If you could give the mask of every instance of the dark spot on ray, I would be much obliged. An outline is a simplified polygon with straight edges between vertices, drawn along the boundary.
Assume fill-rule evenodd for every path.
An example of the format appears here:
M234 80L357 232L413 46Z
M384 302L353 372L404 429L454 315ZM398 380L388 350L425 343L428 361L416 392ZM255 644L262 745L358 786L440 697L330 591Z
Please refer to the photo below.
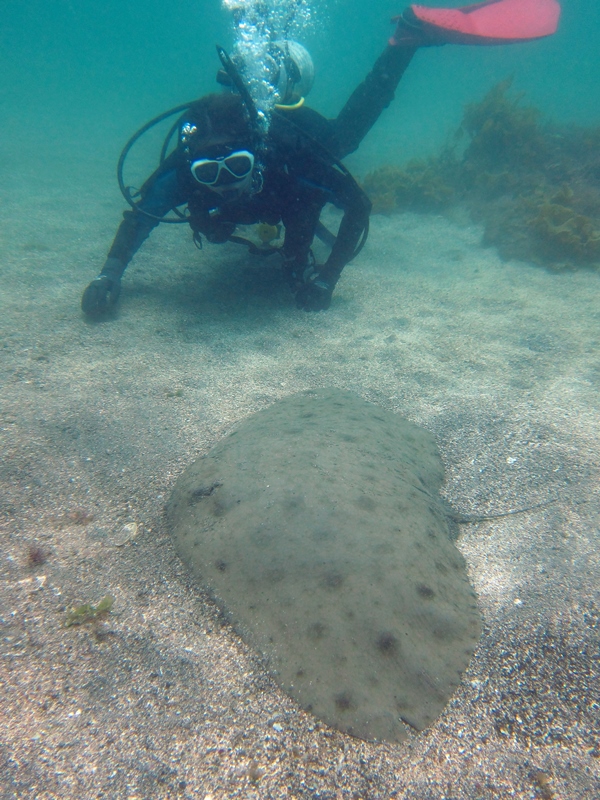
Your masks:
M376 643L377 648L382 655L391 656L397 653L399 646L398 640L391 632L385 631L378 636Z
M313 539L318 542L334 538L335 535L331 528L324 528L319 527L314 529L311 534Z
M352 700L350 692L345 691L336 695L334 699L335 701L336 708L341 711L347 711L351 709L352 705Z
M329 571L323 574L322 581L323 586L329 589L335 590L340 588L344 581L344 576L337 572L333 571Z
M357 507L367 511L372 512L376 509L376 503L370 498L365 495L361 495L357 498L356 503Z
M319 622L315 622L310 625L307 630L308 637L314 640L318 640L322 639L326 631L326 627L323 623Z
M271 532L259 529L251 533L251 534L248 538L250 543L254 546L261 549L267 549L272 546L273 536Z
M224 572L227 568L227 564L224 560L220 559L215 562L216 567L219 571Z
M286 576L285 570L279 567L275 567L265 571L264 578L266 582L277 584L284 580Z
M226 514L228 510L227 506L215 499L214 504L212 508L212 514L216 517L220 517Z
M434 590L430 587L422 583L419 583L416 588L419 595L425 599L432 599L435 595Z
M300 508L304 505L304 499L300 496L295 496L291 495L286 497L283 502L284 510L292 511L292 510Z

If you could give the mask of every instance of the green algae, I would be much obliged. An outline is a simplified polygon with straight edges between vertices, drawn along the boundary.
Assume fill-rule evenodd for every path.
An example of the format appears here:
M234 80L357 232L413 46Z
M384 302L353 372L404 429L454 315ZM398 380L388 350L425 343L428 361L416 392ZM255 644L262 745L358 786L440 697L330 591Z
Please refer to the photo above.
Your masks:
M437 211L449 205L454 199L456 190L441 164L439 159L413 160L403 168L392 166L384 166L368 174L365 178L363 185L373 204L373 213L390 213L397 210ZM446 160L446 167L451 163Z
M484 226L483 244L497 247L501 258L526 260L554 270L573 270L583 267L599 268L600 262L600 128L583 128L544 121L539 110L524 103L524 94L512 90L510 77L494 86L480 101L466 105L462 122L450 147L446 146L439 155L401 167L381 167L365 177L363 185L372 200L375 213L391 213L408 210L438 213L459 204L467 208L474 220Z
M66 614L65 627L82 624L99 619L111 612L115 599L112 595L107 595L95 606L88 602L74 607Z

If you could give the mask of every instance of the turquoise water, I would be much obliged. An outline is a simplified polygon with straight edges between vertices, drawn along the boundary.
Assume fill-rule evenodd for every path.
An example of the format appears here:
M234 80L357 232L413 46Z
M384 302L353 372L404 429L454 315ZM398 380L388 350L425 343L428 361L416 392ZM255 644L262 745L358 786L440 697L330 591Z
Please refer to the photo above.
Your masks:
M0 125L2 129L0 157L19 155L47 171L55 161L84 164L91 173L101 163L107 180L122 141L140 124L164 109L215 88L214 77L218 65L214 45L232 46L232 20L218 0L180 0L168 3L134 1L93 3L63 0L49 4L39 0L4 3L0 42ZM592 0L564 0L560 32L551 39L517 47L489 48L447 47L420 51L400 86L397 101L369 136L354 163L359 171L391 160L400 162L413 155L435 150L460 121L463 105L482 96L495 82L513 73L516 87L525 90L532 101L553 117L597 125L600 94L597 36L600 25L600 7ZM388 0L312 1L313 25L303 38L313 54L317 75L311 101L323 113L333 116L371 65L392 29L388 19L404 7Z

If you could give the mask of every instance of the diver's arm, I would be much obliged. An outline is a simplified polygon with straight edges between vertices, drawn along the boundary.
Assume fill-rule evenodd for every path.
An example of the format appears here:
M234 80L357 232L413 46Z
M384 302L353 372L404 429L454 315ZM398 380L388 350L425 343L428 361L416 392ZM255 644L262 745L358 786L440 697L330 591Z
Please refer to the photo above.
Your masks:
M283 248L284 268L284 275L294 292L303 284L306 271L311 266L311 247L323 204L322 200L298 194L292 202L287 204L282 213L282 221L285 227L285 236Z
M140 191L141 199L132 210L128 210L123 213L123 218L108 254L108 260L121 262L122 266L121 273L116 277L120 278L131 260L142 244L164 216L172 209L186 201L185 193L180 184L177 166L173 165L168 169L160 168L146 182Z
M334 288L345 266L355 255L362 238L367 232L371 202L350 175L331 165L325 172L323 164L315 164L316 170L312 177L316 180L318 176L323 191L310 207L311 213L307 216L308 204L304 205L305 222L302 228L302 248L296 251L297 256L293 270L287 273L293 277L290 283L295 294L298 307L308 311L326 310L330 304ZM326 262L320 266L310 262L310 248L323 204L324 196L343 209L344 213L334 245ZM286 229L287 257L294 251L288 245L299 232L294 225ZM305 173L308 179L310 170Z
M333 290L346 264L350 262L356 253L362 238L368 230L369 217L371 209L371 203L365 194L348 175L348 182L354 185L349 185L346 196L342 198L344 213L337 235L328 259L319 270L319 275Z
M327 191L330 201L343 210L343 215L334 244L327 260L319 269L319 277L327 283L333 290L345 266L354 257L362 237L367 234L371 204L370 200L350 173L339 164L324 165L315 160L312 171L307 170Z
M115 306L119 298L121 278L127 266L139 248L159 221L173 208L185 202L185 192L179 181L176 165L168 160L147 180L140 191L141 199L132 210L125 211L121 222L105 263L99 275L88 285L83 294L81 305L83 312L89 317L95 318L103 316Z

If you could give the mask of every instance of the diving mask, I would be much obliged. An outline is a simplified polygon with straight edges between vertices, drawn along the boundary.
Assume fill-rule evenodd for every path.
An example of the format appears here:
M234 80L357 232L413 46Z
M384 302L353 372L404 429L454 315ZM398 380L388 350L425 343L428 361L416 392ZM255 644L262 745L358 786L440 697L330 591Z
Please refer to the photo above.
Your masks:
M209 188L217 191L221 188L231 187L241 181L245 181L251 177L254 166L254 154L246 150L241 150L232 152L225 156L213 158L201 158L192 162L190 168L193 176L197 182Z

